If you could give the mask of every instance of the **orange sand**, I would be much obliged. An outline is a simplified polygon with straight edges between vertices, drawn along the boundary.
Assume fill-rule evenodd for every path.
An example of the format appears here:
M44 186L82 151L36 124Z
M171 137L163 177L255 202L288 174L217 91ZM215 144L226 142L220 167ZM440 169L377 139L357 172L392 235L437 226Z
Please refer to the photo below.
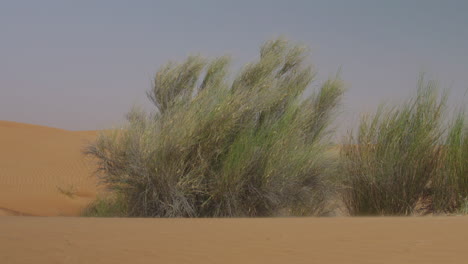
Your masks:
M78 215L81 209L89 203L96 195L96 179L92 176L94 169L91 162L84 157L82 150L88 142L93 140L96 136L96 132L91 131L81 132L75 132L47 127L4 121L0 121L0 215L37 215L41 216Z

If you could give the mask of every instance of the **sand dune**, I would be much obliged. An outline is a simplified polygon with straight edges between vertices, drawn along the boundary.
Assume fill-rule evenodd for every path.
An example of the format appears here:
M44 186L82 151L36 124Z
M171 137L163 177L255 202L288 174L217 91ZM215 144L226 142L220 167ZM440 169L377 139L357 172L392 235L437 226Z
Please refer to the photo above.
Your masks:
M83 156L82 150L86 143L94 139L96 135L94 131L74 132L54 128L4 121L0 121L0 215L37 215L41 216L78 215L80 210L96 196L96 181L92 174L94 170L92 163Z
M35 217L15 217L0 217L0 263L175 263L341 263L426 263L467 263L468 229L468 217L370 218L287 218L265 219L137 219L54 217L45 218Z

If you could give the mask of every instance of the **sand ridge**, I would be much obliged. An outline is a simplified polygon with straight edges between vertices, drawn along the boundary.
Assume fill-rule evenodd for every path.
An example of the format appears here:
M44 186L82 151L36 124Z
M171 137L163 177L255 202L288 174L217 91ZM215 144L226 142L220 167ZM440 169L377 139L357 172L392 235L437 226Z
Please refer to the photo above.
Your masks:
M5 121L0 121L0 215L17 215L62 216L78 215L83 207L95 198L97 192L96 179L93 175L95 168L92 161L84 156L82 152L87 143L95 139L97 132L89 131L77 132L42 126Z

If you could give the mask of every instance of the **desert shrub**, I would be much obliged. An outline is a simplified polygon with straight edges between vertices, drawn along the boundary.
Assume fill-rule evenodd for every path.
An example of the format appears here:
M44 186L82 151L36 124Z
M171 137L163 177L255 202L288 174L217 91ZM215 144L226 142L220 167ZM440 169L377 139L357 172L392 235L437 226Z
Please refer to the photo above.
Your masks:
M323 210L328 191L325 174L332 168L333 162L326 152L329 147L330 122L343 94L343 83L337 78L330 79L322 84L317 91L305 93L316 75L307 61L307 49L298 45L293 45L281 38L262 44L258 61L248 64L232 80L228 74L229 57L220 57L210 61L198 56L192 56L182 63L169 63L157 72L153 87L147 94L156 109L150 113L134 109L127 115L128 123L124 128L102 134L86 151L98 160L100 178L105 185L123 197L129 216L168 217L205 217L268 216L281 214L302 215L320 214Z
M431 204L431 191L434 187L434 179L440 177L444 161L443 141L444 137L444 131L443 118L445 109L446 93L439 94L435 82L425 82L421 77L416 97L411 99L399 106L391 108L381 106L377 113L370 117L364 117L361 122L358 131L347 138L341 152L342 168L345 181L344 202L352 215L402 215L411 214L418 203Z

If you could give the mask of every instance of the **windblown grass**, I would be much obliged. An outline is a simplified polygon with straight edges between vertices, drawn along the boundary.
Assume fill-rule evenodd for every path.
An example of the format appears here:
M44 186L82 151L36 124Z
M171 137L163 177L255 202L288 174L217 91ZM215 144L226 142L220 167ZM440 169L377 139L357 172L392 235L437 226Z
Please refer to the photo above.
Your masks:
M155 108L154 112L148 113L134 109L128 115L128 125L122 129L103 134L88 148L87 153L98 159L101 181L123 198L128 216L169 217L217 217L291 215L315 215L323 213L327 195L330 190L326 177L334 167L333 159L326 154L329 147L330 122L343 94L343 83L337 78L326 81L318 90L305 97L304 92L310 85L316 75L307 61L307 49L301 46L293 45L282 39L266 42L261 48L259 61L246 65L231 83L228 77L229 57L221 57L210 61L193 55L182 63L169 63L156 74L153 88L147 93Z

